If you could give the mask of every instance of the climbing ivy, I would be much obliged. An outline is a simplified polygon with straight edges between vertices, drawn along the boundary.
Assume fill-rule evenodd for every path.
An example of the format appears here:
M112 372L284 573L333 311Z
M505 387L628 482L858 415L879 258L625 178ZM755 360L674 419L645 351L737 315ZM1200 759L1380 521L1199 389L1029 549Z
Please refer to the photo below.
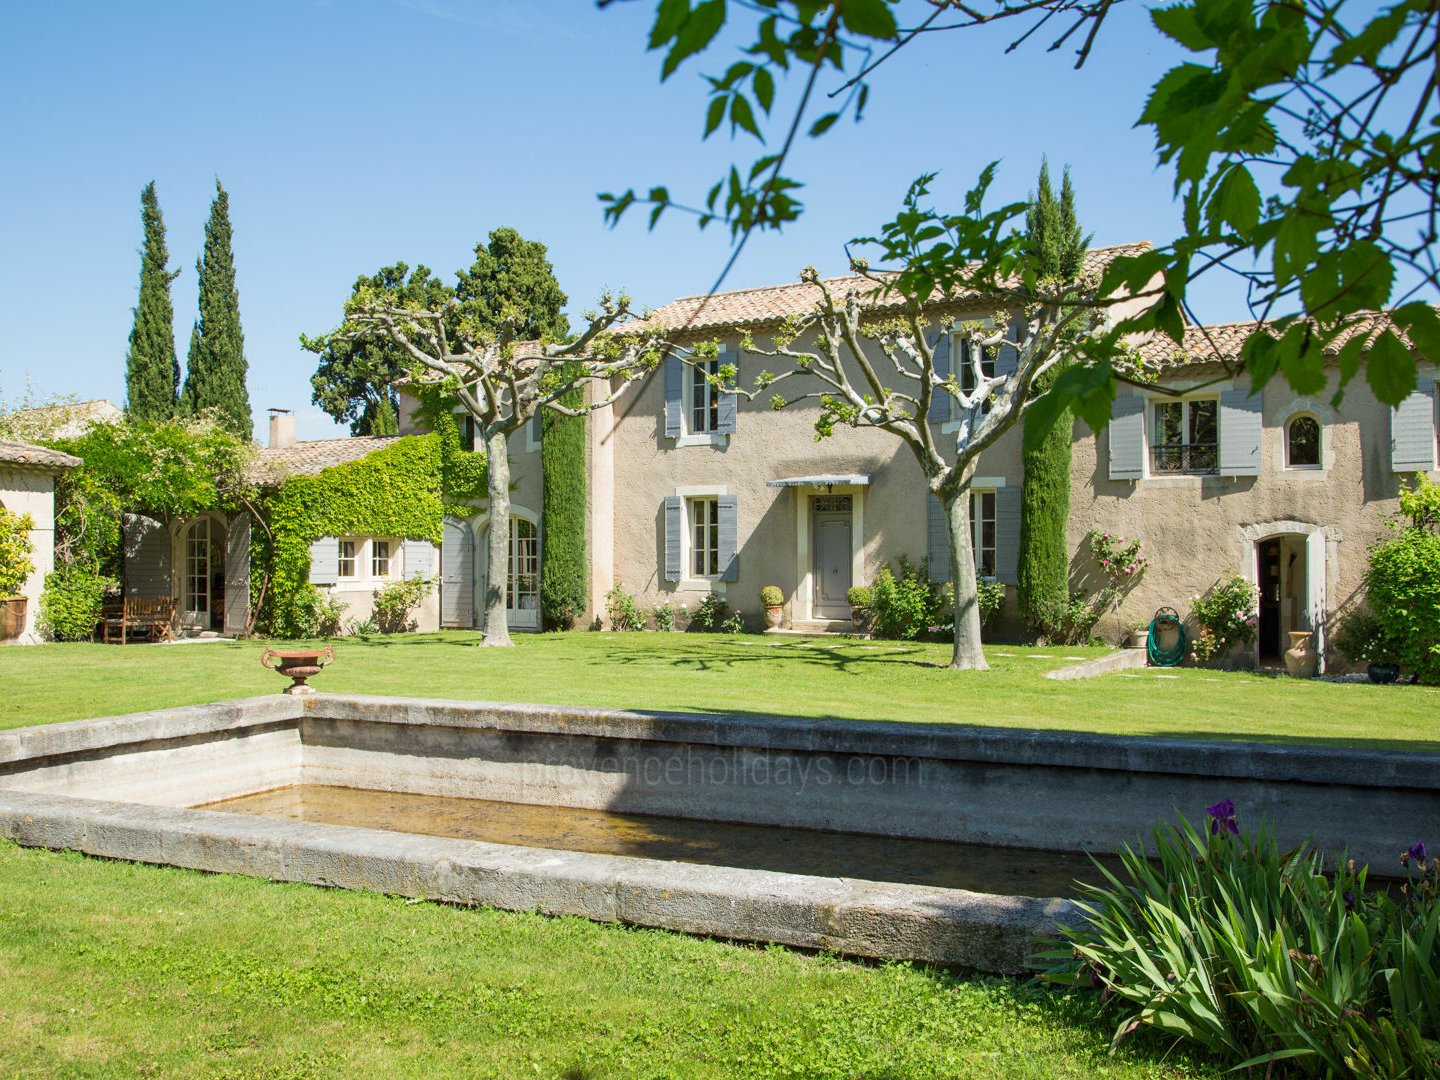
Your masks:
M542 453L544 537L540 591L541 611L547 628L570 629L587 608L588 561L585 534L586 490L584 417L569 417L551 410L542 411ZM583 391L577 388L559 399L560 404L575 408L583 403Z
M405 437L358 460L334 466L314 475L288 478L264 504L265 527L252 531L252 603L260 613L257 622L262 632L281 637L303 634L309 621L304 614L311 597L309 544L320 537L349 535L388 536L439 543L446 509L442 493L443 438L438 434Z
M468 500L484 500L488 494L487 455L463 444L459 424L454 413L455 399L443 386L432 385L413 388L420 402L414 419L434 433L439 445L439 465L441 492L448 511L459 517L467 518L473 515L475 507L467 505Z

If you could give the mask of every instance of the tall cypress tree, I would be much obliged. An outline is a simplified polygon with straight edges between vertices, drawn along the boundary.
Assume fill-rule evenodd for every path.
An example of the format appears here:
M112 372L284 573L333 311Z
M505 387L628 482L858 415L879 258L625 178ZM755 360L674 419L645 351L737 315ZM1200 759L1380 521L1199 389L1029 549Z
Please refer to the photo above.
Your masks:
M170 286L180 271L167 269L168 253L165 238L165 228L153 180L142 190L141 205L144 236L138 298L126 360L127 413L131 418L158 421L176 416L180 373L174 340L173 311Z
M1065 614L1069 599L1069 556L1067 530L1074 415L1066 409L1036 448L1024 451L1022 501L1017 578L1017 596L1021 613L1033 633L1052 640L1067 633ZM1078 278L1090 237L1084 236L1078 220L1068 168L1064 171L1060 198L1055 198L1046 163L1042 161L1036 192L1027 207L1024 250L1037 276L1067 283ZM1053 368L1034 388L1037 394L1047 391L1057 370Z
M199 277L199 319L193 330L182 399L183 411L190 416L211 408L218 410L221 424L241 438L250 439L253 425L246 381L247 370L236 283L227 194L217 179L216 194L205 229L205 245L197 266Z

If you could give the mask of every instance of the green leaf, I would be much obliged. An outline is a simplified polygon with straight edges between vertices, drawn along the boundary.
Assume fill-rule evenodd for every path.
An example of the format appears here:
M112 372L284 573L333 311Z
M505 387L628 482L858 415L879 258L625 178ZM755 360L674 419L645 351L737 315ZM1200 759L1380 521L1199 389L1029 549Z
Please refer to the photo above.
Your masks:
M1387 329L1372 340L1366 369L1367 381L1378 399L1383 403L1393 406L1404 400L1416 387L1416 364L1414 355L1396 336L1392 331Z
M1229 224L1242 236L1248 234L1259 222L1261 203L1260 191L1248 169L1241 165L1234 165L1227 170L1217 187L1211 202L1211 217L1212 223L1217 219Z
M1388 301L1393 284L1394 269L1388 255L1373 241L1356 240L1345 247L1322 252L1311 269L1300 281L1301 298L1309 315L1323 320L1358 310L1381 307Z
M665 81L687 58L705 49L713 40L725 22L726 13L725 0L702 0L689 14L673 36L674 44L662 64L661 80Z
M1391 313L1392 321L1405 332L1419 355L1433 364L1440 364L1440 317L1435 308L1422 302L1413 302L1394 309Z
M842 0L841 17L845 28L858 35L886 40L893 39L897 33L897 24L886 0Z
M775 86L773 77L768 69L762 67L755 69L752 81L756 100L764 112L768 115L772 107L775 94Z
M707 139L718 127L723 120L725 114L727 98L723 95L717 95L712 98L708 107L704 135Z
M730 117L733 132L737 127L746 130L763 142L763 138L761 134L751 106L747 98L738 93L731 98Z
M1193 5L1183 3L1172 7L1152 10L1150 14L1153 25L1164 34L1191 51L1204 51L1215 47L1216 43L1200 27L1195 17Z
M820 117L812 126L809 132L810 137L817 137L823 134L839 119L839 112L831 112Z
M688 0L660 0L646 49L655 50L674 38L690 15L690 8Z

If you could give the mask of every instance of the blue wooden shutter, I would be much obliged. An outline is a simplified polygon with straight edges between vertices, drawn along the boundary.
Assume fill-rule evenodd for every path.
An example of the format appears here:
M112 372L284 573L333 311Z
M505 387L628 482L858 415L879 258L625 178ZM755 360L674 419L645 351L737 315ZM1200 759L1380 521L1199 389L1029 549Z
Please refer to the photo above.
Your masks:
M1017 583L1022 499L1020 485L997 488L995 495L996 521L996 577L998 581L1012 585Z
M313 585L334 585L339 581L338 558L338 539L334 537L322 537L309 544L311 563L309 579Z
M171 596L171 546L169 530L160 521L140 515L128 515L124 525L124 553L123 573L125 594L140 597L160 598Z
M719 579L723 581L733 582L738 580L738 496L722 495L717 498Z
M995 375L999 377L1007 377L1015 373L1018 366L1019 352L1015 342L1019 342L1019 326L1013 322L1008 324L1005 330L1005 343L999 345L997 349L995 368Z
M434 566L434 547L429 541L407 539L402 541L402 553L403 575L406 579L428 578L432 575Z
M938 583L949 581L950 571L948 525L942 504L934 493L927 493L927 563L929 580Z
M935 373L942 380L950 378L952 368L951 361L951 334L946 332L941 334L933 349L933 361ZM943 423L951 420L952 396L946 391L937 387L932 389L933 395L930 404L928 416L929 421L935 423Z
M666 356L663 375L665 411L664 428L665 436L671 438L679 438L683 430L682 422L683 412L683 363L675 356Z
M684 526L684 510L683 501L680 496L667 496L664 501L664 579L668 581L679 581L682 577L682 541Z
M1146 399L1138 396L1118 397L1113 405L1111 422L1109 426L1109 478L1113 480L1138 480L1144 476L1144 463L1145 447L1144 430Z
M537 408L531 419L531 425L530 438L537 447L541 444L543 428L543 408Z
M1252 396L1248 391L1236 389L1221 391L1219 406L1219 474L1226 476L1258 476L1260 472L1262 422L1260 395Z
M1392 470L1396 472L1430 471L1436 467L1436 430L1433 380L1421 380L1413 393L1404 399L1391 413L1391 454Z
M248 622L250 591L249 587L251 522L248 512L239 512L227 522L224 571L225 577L223 625L226 633L243 633Z
M719 434L735 434L737 427L738 393L719 393L717 404L717 414L715 432ZM730 364L736 366L735 386L739 384L739 357L736 351L726 349L719 354L719 366Z

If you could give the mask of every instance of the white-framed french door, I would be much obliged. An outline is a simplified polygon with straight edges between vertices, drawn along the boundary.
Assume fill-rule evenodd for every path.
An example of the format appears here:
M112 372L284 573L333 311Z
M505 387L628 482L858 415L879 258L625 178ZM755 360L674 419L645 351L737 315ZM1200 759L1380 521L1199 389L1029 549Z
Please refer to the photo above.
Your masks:
M506 596L507 626L517 629L539 629L541 625L539 602L541 556L539 528L537 522L518 514L512 514L510 520ZM488 523L482 531L476 550L478 565L475 579L481 583L479 593L483 598L489 528ZM483 601L476 610L483 611Z

